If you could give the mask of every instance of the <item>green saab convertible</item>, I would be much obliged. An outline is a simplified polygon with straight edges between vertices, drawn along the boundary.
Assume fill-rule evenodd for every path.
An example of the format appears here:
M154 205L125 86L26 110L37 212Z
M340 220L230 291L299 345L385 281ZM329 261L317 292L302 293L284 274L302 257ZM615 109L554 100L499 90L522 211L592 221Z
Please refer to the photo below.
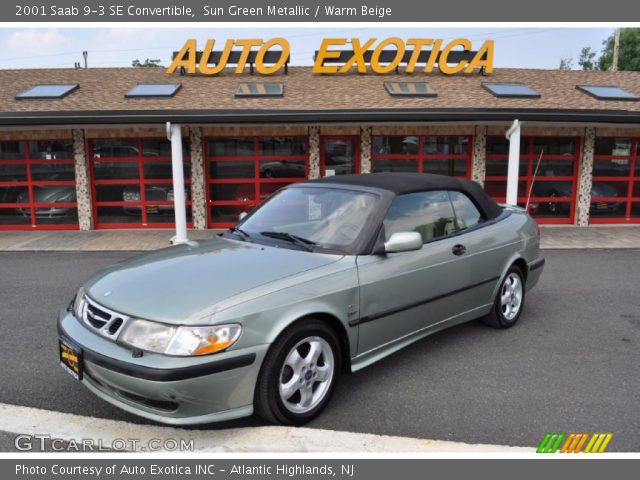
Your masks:
M125 261L96 274L80 290L58 319L60 362L67 371L99 397L127 411L167 424L194 424L227 420L257 413L268 421L284 424L302 424L319 414L327 404L341 372L354 372L436 331L477 318L496 328L512 328L522 313L526 292L538 282L544 263L539 251L539 231L535 222L520 208L498 206L473 182L428 174L382 173L362 175L343 175L295 184L281 189L231 229L209 240L175 246Z

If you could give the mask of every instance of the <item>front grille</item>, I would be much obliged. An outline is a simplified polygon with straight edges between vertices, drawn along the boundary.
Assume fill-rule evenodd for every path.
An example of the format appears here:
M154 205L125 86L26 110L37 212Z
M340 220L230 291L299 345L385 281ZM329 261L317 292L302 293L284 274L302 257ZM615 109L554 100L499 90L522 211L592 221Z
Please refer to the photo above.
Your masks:
M108 330L111 335L115 335L123 324L123 319L121 318L116 318L111 324L108 329Z
M81 307L82 319L86 325L101 335L115 340L119 331L121 331L123 325L129 318L128 316L121 314L99 304L85 295L83 299L83 306Z

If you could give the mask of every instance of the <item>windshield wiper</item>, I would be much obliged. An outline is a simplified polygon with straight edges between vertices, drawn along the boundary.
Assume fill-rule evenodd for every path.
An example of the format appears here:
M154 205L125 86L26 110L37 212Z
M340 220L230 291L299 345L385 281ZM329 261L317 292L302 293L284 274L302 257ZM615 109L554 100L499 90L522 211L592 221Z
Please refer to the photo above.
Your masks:
M250 239L250 234L245 231L239 227L234 226L229 229L230 232L239 234L243 237L248 239L249 237Z
M264 231L259 234L264 236L284 240L293 243L303 248L308 251L312 251L315 246L317 246L317 243L311 240L295 235L285 232L268 231Z

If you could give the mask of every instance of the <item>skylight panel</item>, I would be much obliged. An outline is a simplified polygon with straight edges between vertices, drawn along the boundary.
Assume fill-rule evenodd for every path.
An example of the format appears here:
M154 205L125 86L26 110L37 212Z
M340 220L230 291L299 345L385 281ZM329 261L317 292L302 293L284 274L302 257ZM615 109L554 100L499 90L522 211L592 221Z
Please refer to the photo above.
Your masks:
M483 87L490 92L496 97L501 98L540 98L541 95L535 90L525 84L519 83L482 83Z
M426 82L397 82L385 81L384 84L386 91L392 96L401 96L424 97L437 97L437 92Z
M235 92L235 97L281 97L284 93L284 85L281 83L259 82L247 82L245 83L240 83Z
M621 88L616 86L585 85L577 85L577 88L587 94L601 100L626 100L635 101L640 100L640 97Z
M181 84L176 84L171 83L167 84L139 84L132 88L125 96L127 98L144 98L173 97L181 87Z
M37 84L18 94L15 98L18 100L31 99L35 100L40 99L60 99L72 93L79 88L79 84L76 83L72 84Z

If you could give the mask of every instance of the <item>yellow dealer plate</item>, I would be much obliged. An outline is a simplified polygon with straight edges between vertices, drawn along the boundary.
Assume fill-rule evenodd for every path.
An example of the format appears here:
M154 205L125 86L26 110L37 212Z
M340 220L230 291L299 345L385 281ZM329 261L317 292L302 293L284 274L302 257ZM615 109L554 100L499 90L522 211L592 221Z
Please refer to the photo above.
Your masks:
M74 346L67 341L59 338L59 346L60 364L69 374L77 380L81 380L83 372L82 357L82 350Z

